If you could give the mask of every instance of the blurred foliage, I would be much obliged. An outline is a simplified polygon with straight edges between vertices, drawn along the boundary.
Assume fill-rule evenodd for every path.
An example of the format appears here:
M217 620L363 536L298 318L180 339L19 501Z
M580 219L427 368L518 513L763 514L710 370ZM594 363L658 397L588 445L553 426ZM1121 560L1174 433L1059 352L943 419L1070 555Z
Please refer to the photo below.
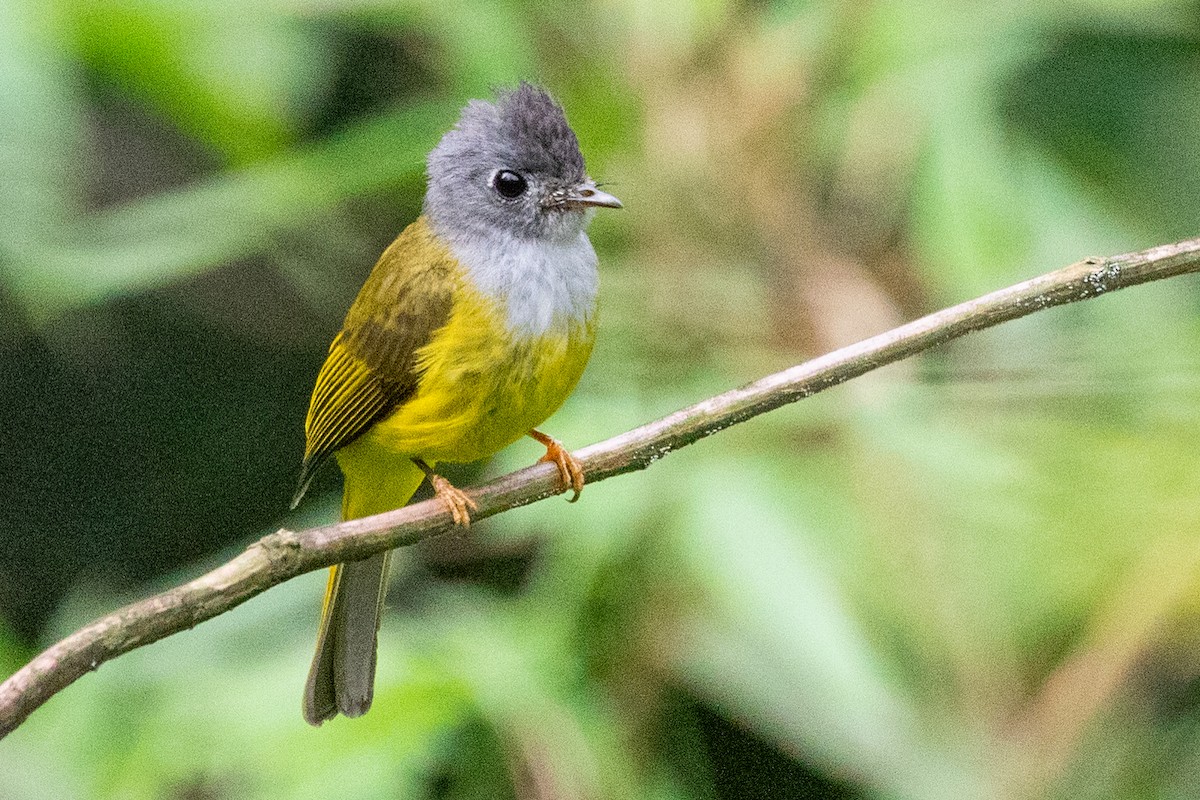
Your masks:
M604 305L599 346L581 388L549 427L573 445L599 440L708 395L939 307L1093 254L1113 253L1194 235L1200 214L1200 7L1170 0L980 3L960 0L613 2L314 0L3 0L0 4L0 537L0 667L9 672L54 638L120 603L198 573L268 529L330 521L337 511L336 475L324 475L302 510L286 518L309 388L330 337L377 253L419 211L423 157L466 100L525 77L545 84L565 103L594 175L612 185L628 210L596 220ZM377 700L369 716L308 729L298 711L324 576L305 576L201 627L122 658L60 694L0 746L0 798L653 798L1187 798L1200 786L1200 401L1200 296L1187 278L1032 316L734 428L632 476L589 487L578 507L547 501L398 556L381 643ZM519 444L484 468L491 473L525 464L536 454Z

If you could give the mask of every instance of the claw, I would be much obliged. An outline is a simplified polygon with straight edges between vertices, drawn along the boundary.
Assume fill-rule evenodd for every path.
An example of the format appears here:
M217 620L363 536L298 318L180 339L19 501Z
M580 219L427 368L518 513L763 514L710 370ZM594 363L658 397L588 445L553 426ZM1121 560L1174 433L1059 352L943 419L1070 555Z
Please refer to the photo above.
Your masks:
M470 510L478 511L478 505L468 494L454 486L446 479L440 475L430 474L430 481L437 498L451 514L455 524L464 528L469 528L471 523Z
M455 524L464 528L469 528L471 520L470 515L470 510L478 511L478 505L471 497L451 484L447 479L435 473L432 467L425 460L418 458L412 458L413 462L425 473L428 478L437 498L451 515Z
M554 463L557 467L565 489L573 489L573 495L568 502L576 502L581 493L585 480L584 471L581 463L554 438L535 430L530 432L530 436L546 446L546 453L538 462Z

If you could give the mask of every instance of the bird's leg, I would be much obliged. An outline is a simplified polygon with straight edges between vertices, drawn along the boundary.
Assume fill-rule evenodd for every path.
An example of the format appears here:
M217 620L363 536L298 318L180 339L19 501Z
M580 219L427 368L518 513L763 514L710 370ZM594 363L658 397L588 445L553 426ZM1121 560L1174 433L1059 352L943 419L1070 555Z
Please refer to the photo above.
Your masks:
M568 502L575 502L579 497L584 484L584 471L581 463L554 438L535 429L529 431L528 435L546 447L546 453L537 463L546 462L556 464L564 485L564 489L569 488L575 492Z
M429 480L437 498L452 515L454 523L464 528L469 528L471 520L470 515L470 510L478 510L478 505L469 495L454 486L445 478L435 473L433 469L422 459L414 458L413 462L425 473Z

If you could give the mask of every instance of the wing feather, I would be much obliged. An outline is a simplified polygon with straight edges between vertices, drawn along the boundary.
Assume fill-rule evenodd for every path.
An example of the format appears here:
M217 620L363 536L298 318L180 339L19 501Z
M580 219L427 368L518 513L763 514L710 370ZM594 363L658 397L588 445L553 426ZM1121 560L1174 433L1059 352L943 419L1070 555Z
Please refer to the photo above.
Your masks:
M351 443L416 392L420 377L416 354L450 318L453 262L446 248L440 245L422 218L417 220L385 251L348 313L342 330L335 338L316 380L306 420L306 449L293 508L298 504L318 468L337 450Z
M389 389L387 383L374 374L366 364L351 353L344 343L344 333L335 338L318 378L306 421L306 449L296 494L292 503L293 508L298 504L316 472L335 451L354 440L382 416L404 400L404 395Z

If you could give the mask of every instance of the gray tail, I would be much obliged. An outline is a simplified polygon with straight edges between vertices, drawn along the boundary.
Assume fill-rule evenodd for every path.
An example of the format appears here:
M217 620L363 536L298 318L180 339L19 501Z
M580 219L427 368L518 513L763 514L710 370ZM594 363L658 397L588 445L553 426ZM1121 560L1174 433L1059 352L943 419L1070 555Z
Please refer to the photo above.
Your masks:
M369 709L372 701L376 662L377 637L391 555L390 551L361 561L340 565L334 568L327 591L316 651L307 680L303 702L304 717L310 724L318 725L340 713L348 717L361 716Z

